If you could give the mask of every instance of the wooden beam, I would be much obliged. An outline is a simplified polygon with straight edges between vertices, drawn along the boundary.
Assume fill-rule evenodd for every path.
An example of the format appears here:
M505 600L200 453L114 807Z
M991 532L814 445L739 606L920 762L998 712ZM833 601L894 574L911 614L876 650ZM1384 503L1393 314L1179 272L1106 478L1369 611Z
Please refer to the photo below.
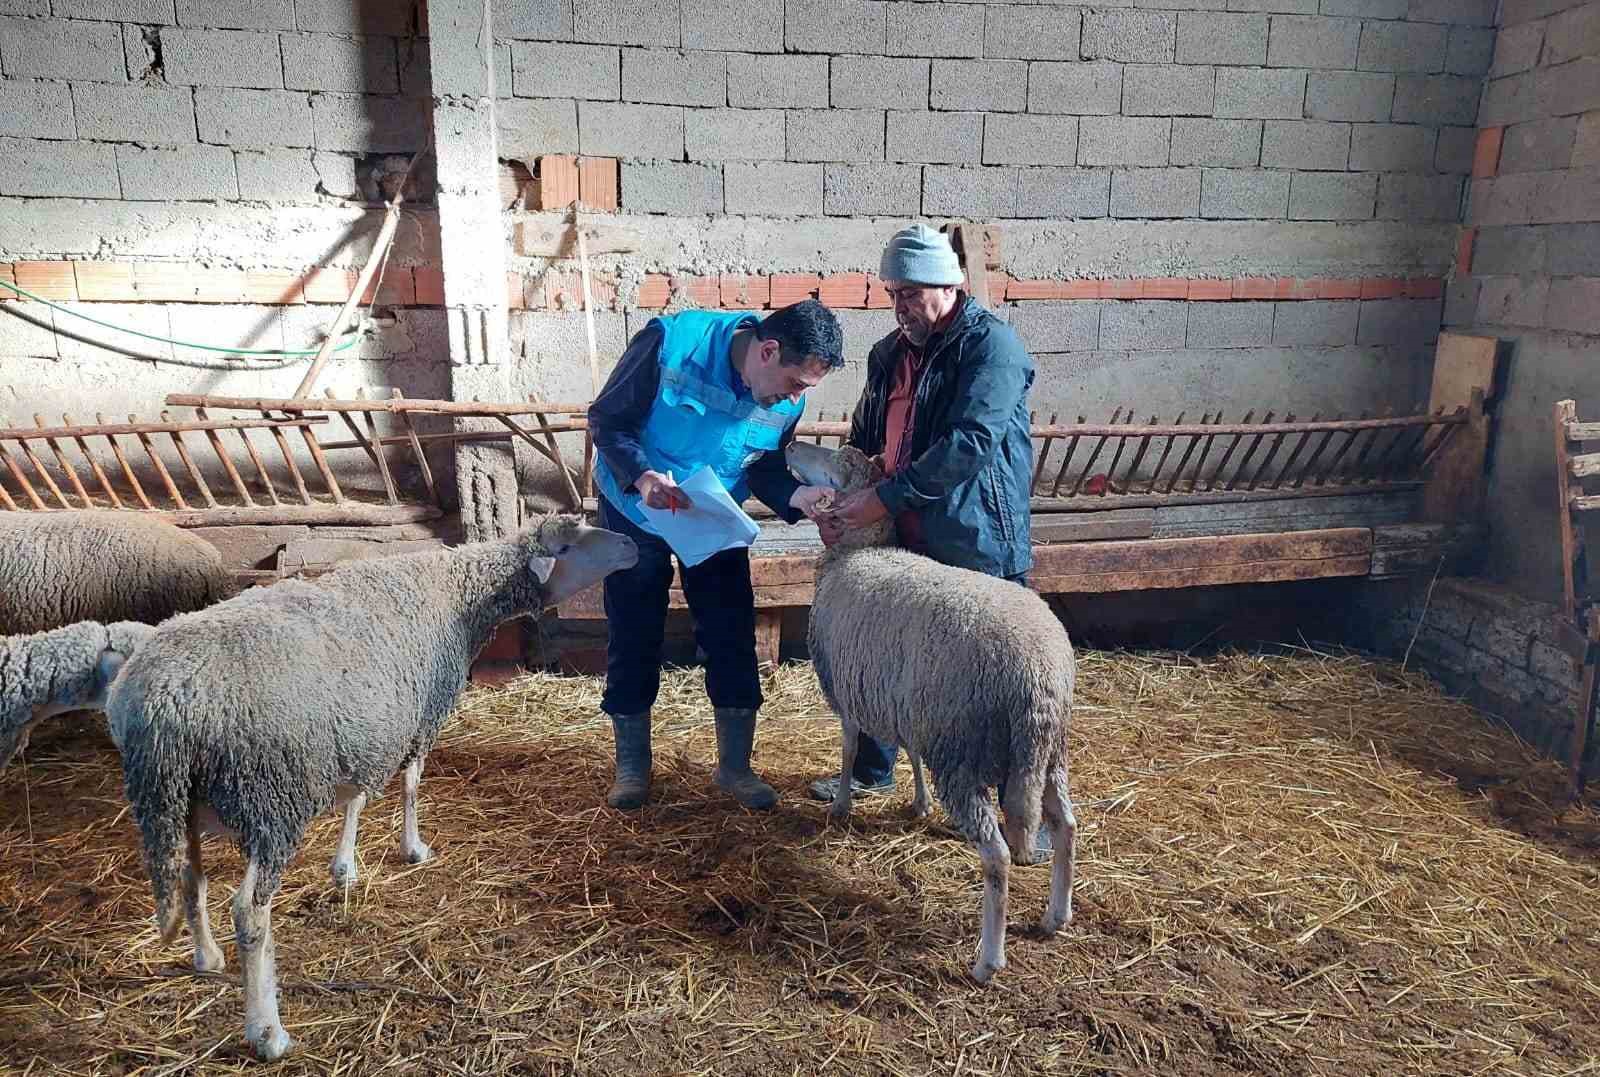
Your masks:
M288 413L354 411L393 412L413 412L467 416L523 415L539 413L583 416L588 410L588 403L485 403L398 397L386 400L374 399L324 399L253 398L179 393L170 393L166 398L167 405L236 410L275 411ZM31 437L39 431L28 431Z
M775 667L779 664L781 643L783 613L781 609L757 609L755 623L755 638L758 666L768 666Z
M1568 460L1568 473L1575 478L1585 478L1600 475L1600 453L1593 453L1570 456Z
M1591 441L1600 440L1600 422L1586 422L1570 421L1565 424L1565 434L1568 440L1575 441Z
M1564 433L1576 420L1576 402L1567 398L1557 402L1553 407L1554 459L1558 492L1558 533L1562 552L1563 612L1566 620L1576 624L1578 604L1587 582L1578 575L1578 562L1583 548L1584 536L1572 517L1572 510L1580 508L1581 490L1570 480L1568 444Z
M346 501L338 505L303 505L259 506L252 508L228 507L154 513L181 527L200 528L211 526L262 525L372 526L411 523L437 519L443 515L434 505L377 505Z

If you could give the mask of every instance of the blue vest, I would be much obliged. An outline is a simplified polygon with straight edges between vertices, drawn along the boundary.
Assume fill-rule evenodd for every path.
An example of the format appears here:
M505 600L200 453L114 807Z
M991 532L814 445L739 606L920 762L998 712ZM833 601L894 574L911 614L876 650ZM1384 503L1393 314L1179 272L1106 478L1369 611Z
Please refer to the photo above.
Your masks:
M784 429L804 410L804 399L794 403L785 398L767 408L754 399L732 367L730 352L734 332L757 325L758 317L752 313L689 310L651 320L664 331L658 354L661 370L656 398L641 432L641 445L652 469L681 481L703 465L711 468L735 502L742 503L749 495L745 471L764 452L777 450ZM656 534L640 510L641 497L635 490L625 494L602 456L597 454L593 467L596 488L642 530Z

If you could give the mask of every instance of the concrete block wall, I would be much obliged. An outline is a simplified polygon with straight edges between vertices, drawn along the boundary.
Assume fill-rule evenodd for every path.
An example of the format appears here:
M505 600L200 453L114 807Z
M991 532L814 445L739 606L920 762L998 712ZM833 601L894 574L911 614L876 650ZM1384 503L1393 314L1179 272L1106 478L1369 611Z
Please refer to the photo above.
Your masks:
M1482 106L1460 270L1450 285L1445 320L1453 328L1498 337L1508 343L1508 387L1501 404L1490 491L1490 514L1495 527L1487 569L1493 577L1536 599L1553 600L1559 596L1561 574L1550 413L1557 399L1575 398L1581 418L1600 416L1600 3L1595 0L1505 0Z

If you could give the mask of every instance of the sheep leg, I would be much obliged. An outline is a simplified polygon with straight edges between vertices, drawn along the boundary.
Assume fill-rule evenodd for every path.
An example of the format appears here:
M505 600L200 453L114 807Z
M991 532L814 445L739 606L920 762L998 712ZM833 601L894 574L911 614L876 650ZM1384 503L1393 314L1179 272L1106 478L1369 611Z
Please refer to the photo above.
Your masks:
M835 797L830 807L830 816L837 820L843 820L849 816L851 809L853 768L856 756L860 731L859 727L846 720L841 720L842 745L840 778Z
M1050 828L1054 850L1050 894L1040 928L1048 935L1054 933L1072 920L1072 891L1074 874L1076 822L1068 792L1067 773L1065 767L1051 768L1045 784L1042 805L1046 823Z
M194 968L202 972L221 972L225 967L225 957L214 937L209 921L207 896L208 890L207 878L204 874L198 820L191 816L188 829L188 862L181 871L186 916L194 942Z
M970 833L975 834L984 880L983 923L977 959L971 971L973 978L980 983L988 983L996 973L1006 966L1005 949L1009 872L1011 853L1000 831L993 807L985 791L972 796L965 813Z
M245 1037L263 1061L274 1061L283 1057L294 1044L281 1023L278 1007L274 941L270 916L270 901L277 888L277 878L273 875L269 885L257 886L262 870L257 859L251 856L234 901L234 917L237 941L240 950L245 1003Z
M911 813L914 818L923 818L929 815L931 811L931 804L929 794L925 782L920 757L907 746L906 750L913 774L915 786L914 795L911 807Z
M417 795L423 764L420 757L411 761L405 768L403 790L403 828L401 850L407 861L414 864L425 862L433 856L432 850L420 838L417 820Z
M368 799L364 792L356 792L345 802L345 817L340 841L329 869L335 886L350 886L357 881L355 854L359 815Z

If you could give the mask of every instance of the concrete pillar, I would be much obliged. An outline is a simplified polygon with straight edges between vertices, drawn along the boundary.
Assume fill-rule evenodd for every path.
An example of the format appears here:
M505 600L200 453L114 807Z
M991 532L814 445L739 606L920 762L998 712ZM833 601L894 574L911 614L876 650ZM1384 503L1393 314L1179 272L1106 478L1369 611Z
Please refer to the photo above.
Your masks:
M505 248L498 197L492 0L427 0L432 88L433 145L436 161L443 284L451 365L451 397L456 400L504 401L510 399ZM517 528L519 517L514 451L509 443L471 443L456 449L458 495L466 537L470 542L507 536ZM500 429L497 423L461 419L458 429Z

